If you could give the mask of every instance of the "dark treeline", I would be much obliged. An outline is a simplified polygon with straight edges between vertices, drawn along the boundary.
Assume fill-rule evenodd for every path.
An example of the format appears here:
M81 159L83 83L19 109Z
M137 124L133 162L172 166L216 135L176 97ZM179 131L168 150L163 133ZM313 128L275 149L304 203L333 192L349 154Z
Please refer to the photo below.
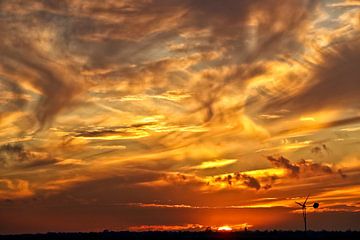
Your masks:
M230 240L243 239L286 239L290 240L299 239L307 239L326 240L337 239L341 240L354 239L360 239L360 232L356 231L348 231L344 232L336 231L331 232L327 231L310 232L294 231L259 231L237 232L161 232L131 232L123 231L121 232L106 231L102 232L93 232L85 233L81 232L77 233L55 233L33 234L2 235L0 235L0 239L8 240L9 239L13 240L17 239L42 240L49 240L68 239L75 240L79 239L88 240L99 240L104 239L109 240L113 239L120 240L140 240L144 239L149 240L195 240L199 239L209 240L226 239Z

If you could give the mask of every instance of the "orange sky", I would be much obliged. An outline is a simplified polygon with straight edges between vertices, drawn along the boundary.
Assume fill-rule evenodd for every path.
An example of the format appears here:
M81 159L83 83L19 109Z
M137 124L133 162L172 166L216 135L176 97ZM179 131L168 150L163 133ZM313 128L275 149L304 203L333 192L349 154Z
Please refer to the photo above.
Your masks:
M234 229L302 229L302 219L295 203L311 193L310 202L319 201L320 208L309 213L309 229L345 230L350 228L359 230L360 193L360 40L360 2L356 0L298 0L202 0L45 1L5 0L0 2L0 122L0 233L63 231L132 230L202 230L209 226L216 228L226 225Z

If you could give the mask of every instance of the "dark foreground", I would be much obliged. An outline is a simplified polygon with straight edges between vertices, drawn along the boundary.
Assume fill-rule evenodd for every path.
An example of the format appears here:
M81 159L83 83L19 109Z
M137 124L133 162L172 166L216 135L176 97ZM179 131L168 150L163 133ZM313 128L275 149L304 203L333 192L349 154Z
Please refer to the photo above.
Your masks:
M341 240L354 239L360 239L360 232L351 231L341 232L330 232L326 231L314 232L309 232L305 233L300 231L293 232L287 231L259 231L237 232L118 232L104 231L106 232L76 233L57 233L35 234L7 235L0 235L0 239L26 239L47 240L68 239L75 240L80 239L85 240L96 240L104 239L108 240L112 239L121 240L139 240L143 239L150 240L194 240L198 239L211 240L218 240L223 239L228 240L245 239L249 240L254 239L282 239L286 240L301 239L310 239L325 240L337 239Z

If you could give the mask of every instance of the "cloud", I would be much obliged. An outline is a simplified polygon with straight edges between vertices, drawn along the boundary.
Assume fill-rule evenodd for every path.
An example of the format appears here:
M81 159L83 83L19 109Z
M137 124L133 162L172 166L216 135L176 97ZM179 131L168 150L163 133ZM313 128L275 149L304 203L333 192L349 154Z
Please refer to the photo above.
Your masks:
M76 133L75 137L89 139L105 139L109 140L128 139L133 139L145 137L149 135L147 132L141 131L126 130L118 129L101 129L103 130L98 130L80 133Z
M29 15L11 11L16 8L9 2L4 1L2 5L5 9L9 7L9 11L0 18L0 28L4 35L3 40L0 45L1 56L0 59L0 74L8 80L13 86L17 85L27 88L27 90L33 91L39 95L35 109L35 116L41 128L52 122L58 113L67 108L71 108L76 96L81 92L82 85L78 78L73 78L76 71L74 67L76 65L72 58L68 57L62 41L65 39L55 29L56 24L55 21L47 22L44 15L39 14L33 18ZM14 88L11 89L15 94L20 93ZM31 18L36 24L28 23Z
M77 185L80 183L87 182L91 180L89 177L83 176L76 176L74 177L62 178L51 181L46 182L37 186L37 191L39 192L43 191L47 192L52 191L63 191L66 189L75 185Z
M12 179L0 178L0 200L12 199L28 197L33 195L33 193L31 189L30 188L29 182L21 179Z
M359 60L358 14L352 6L332 8L322 1L260 0L202 0L66 1L21 1L1 0L0 29L2 36L0 47L0 115L2 127L0 133L0 193L10 200L23 194L30 197L13 200L4 209L3 228L24 231L99 229L105 224L124 226L184 226L188 223L231 224L238 222L240 208L246 212L240 218L259 227L270 227L269 223L282 221L280 228L286 226L294 198L307 192L321 193L327 190L329 181L346 205L356 198L355 191L348 192L341 186L350 187L358 184L358 163L338 163L342 157L359 155L357 126L359 122L358 71L356 64ZM102 224L91 221L84 213L91 212ZM319 200L334 203L339 199L325 196ZM270 208L266 214L259 214L255 208ZM271 213L283 211L281 216ZM314 161L308 157L320 157Z
M195 175L189 174L179 173L173 172L169 172L167 173L159 174L155 174L153 177L156 179L149 179L148 181L140 182L136 185L143 186L154 188L162 187L164 188L168 187L183 186L187 186L191 188L195 188L200 186L205 185L204 180L199 177Z
M247 46L250 51L247 57L251 59L260 55L264 56L269 53L276 53L285 51L297 44L298 40L298 32L302 30L311 16L317 4L317 1L301 1L297 2L283 1L237 1L225 0L220 3L215 0L210 0L205 4L195 1L188 1L188 11L185 16L186 18L186 27L191 31L209 30L209 41L230 42L234 40L243 42ZM210 20L207 16L211 16Z
M305 160L303 159L295 163L292 162L288 159L282 156L278 157L268 156L267 158L270 163L276 167L281 168L288 170L289 175L287 176L292 177L308 176L333 174L339 173L341 177L347 176L343 174L341 170L337 170L333 167L327 165L323 163L315 163L309 160Z
M8 11L1 25L8 37L3 45L2 64L6 75L13 81L28 82L41 93L36 110L36 116L41 126L51 122L59 113L76 103L76 99L82 92L84 82L76 75L84 68L88 72L104 69L118 68L118 62L140 65L146 62L146 68L115 71L109 70L104 73L113 77L122 78L127 75L132 88L146 76L157 81L168 77L169 73L163 70L173 61L162 59L149 62L145 55L152 54L152 48L164 39L173 40L183 36L187 41L202 45L207 43L216 44L216 48L228 48L233 41L240 41L244 44L251 42L253 50L248 54L252 58L285 51L299 43L298 34L306 25L316 5L316 1L291 2L287 1L223 1L220 5L218 1L210 0L205 4L195 1L138 1L123 3L108 1L101 3L76 1L57 3L41 2L36 4L28 3L19 8L18 3L5 1L2 6ZM213 105L218 95L202 101L207 109L207 119L211 119L214 112ZM234 76L224 79L225 85L229 78L239 79L246 78L241 67ZM31 16L39 28L24 28ZM204 31L209 33L201 38L187 37ZM12 20L11 26L7 27L7 18ZM47 24L50 18L50 27L39 29ZM16 66L20 66L22 71L15 72ZM22 40L18 36L27 36ZM42 45L38 46L39 38ZM231 53L233 49L226 50Z
M280 168L284 168L290 171L290 175L295 177L299 175L300 171L300 167L294 164L293 164L287 159L281 156L279 158L275 158L271 156L267 157L267 159L275 166Z
M311 148L311 151L310 149L311 153L316 154L320 154L324 153L324 152L329 154L330 151L327 145L326 144L322 144L318 146L313 146L315 147Z
M360 98L357 90L360 88L358 77L360 73L357 64L360 60L360 41L355 38L353 39L346 39L339 43L330 46L321 50L321 60L312 64L309 68L312 75L308 81L305 88L297 93L284 98L272 99L266 108L276 109L280 106L295 112L293 113L319 111L328 108L341 108L346 104L348 108L358 109L360 107L359 102Z
M235 163L239 160L235 159L219 159L221 160L207 161L203 162L199 165L191 167L191 169L207 169L218 168L230 165Z
M228 186L231 186L236 183L236 184L240 184L239 183L247 188L258 190L261 188L261 185L258 179L254 177L250 176L246 174L240 173L236 172L238 173L229 174L222 176L218 176L214 178L214 182L216 183L220 182L224 182L228 184Z
M31 168L44 167L50 165L56 164L59 160L52 157L50 153L44 152L38 152L30 151L25 149L24 145L17 143L13 144L5 144L0 146L0 166L6 169L9 168Z
M357 0L345 0L345 1L333 3L328 4L328 6L333 7L358 7L360 6L360 2Z
M128 227L128 230L133 231L201 231L205 229L205 228L203 225L199 224L187 224L185 225L148 225L132 226Z
M340 169L339 169L334 166L330 166L324 163L315 163L310 160L301 160L295 163L292 162L288 159L282 156L277 157L269 156L268 155L267 160L276 168L272 169L263 169L244 172L238 172L231 174L224 174L210 178L206 178L209 180L208 184L216 186L216 183L226 183L227 186L231 186L235 188L240 187L244 187L257 190L263 189L266 190L272 188L273 184L281 180L295 178L302 178L318 176L338 174L344 179L348 176ZM285 172L277 171L284 168Z
M360 117L358 116L352 116L347 118L331 120L330 121L325 118L325 122L315 122L313 125L303 126L287 129L282 130L277 133L280 135L284 135L298 133L309 131L315 131L321 129L327 128L340 127L346 125L355 124L360 122Z
M258 180L255 178L251 176L245 174L235 173L235 177L237 180L241 179L243 180L243 184L250 188L255 188L253 189L259 190L261 186Z
M71 83L70 79L64 80L63 77L64 73L59 70L59 67L53 64L44 62L38 54L29 49L23 49L23 51L18 50L14 51L2 49L2 56L0 60L3 68L7 69L5 74L14 81L24 82L28 82L42 94L35 109L35 115L41 127L48 123L50 123L58 113L67 107L70 107L76 94L80 91L80 86L76 86Z
M93 126L85 127L77 129L73 129L69 132L69 136L77 138L82 138L92 140L111 140L130 139L134 139L146 137L150 135L147 128L153 126L157 124L156 122L145 122L143 123L136 123L127 125L108 127L97 126Z
M3 111L13 111L20 110L27 104L29 100L26 96L23 89L22 88L17 82L11 81L5 78L0 77L1 81L0 84L0 88L1 88L3 92L1 97L0 98L0 102L2 106Z
M287 1L225 1L221 3L211 0L205 4L195 1L157 1L139 1L115 3L111 1L105 1L100 4L95 2L67 1L60 3L44 2L20 4L17 2L5 1L2 5L6 12L0 23L7 37L1 45L2 55L0 59L3 74L13 83L18 82L24 85L29 85L40 94L34 111L41 128L50 125L57 116L77 104L85 88L90 85L95 85L94 89L101 88L97 85L121 85L121 91L126 92L142 93L147 87L165 87L175 79L189 81L185 70L201 61L205 62L212 59L204 53L213 48L215 53L226 51L230 54L237 52L231 47L235 41L245 45L251 44L250 51L239 59L252 59L285 52L299 44L299 34L305 27L317 5L316 1L291 2ZM206 112L205 121L209 121L215 114L222 114L218 107L214 107L223 94L223 86L235 81L245 81L248 76L261 73L261 67L245 66L238 69L231 75L218 80L219 84L205 90L204 85L200 85L205 95L196 96L201 106ZM171 54L158 46L177 40L185 41L195 48L189 49L190 57L180 58ZM174 99L173 95L168 94L161 97ZM36 24L30 25L30 19ZM197 36L202 31L205 35ZM240 57L233 55L234 60Z

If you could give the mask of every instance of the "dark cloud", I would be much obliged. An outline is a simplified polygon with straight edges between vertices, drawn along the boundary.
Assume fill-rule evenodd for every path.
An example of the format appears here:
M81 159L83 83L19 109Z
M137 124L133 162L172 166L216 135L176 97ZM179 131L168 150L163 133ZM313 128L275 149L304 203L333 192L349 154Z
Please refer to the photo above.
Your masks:
M207 72L203 73L203 78L207 81L195 87L198 88L195 94L196 100L200 102L200 107L194 111L205 110L206 114L205 121L206 122L210 121L214 116L215 112L219 118L224 118L225 115L232 112L236 112L244 107L244 103L239 104L234 107L221 108L221 109L215 107L216 103L225 95L229 88L235 86L240 89L244 88L247 80L254 77L261 75L265 72L264 66L255 64L253 65L244 64L238 66L232 71L219 77L217 73Z
M318 146L316 146L311 149L311 153L318 154L322 152L322 148Z
M2 90L5 94L7 92L11 93L11 96L3 96L1 97L5 97L4 102L2 100L0 96L1 107L2 111L13 111L20 110L28 103L28 99L26 99L23 88L16 82L8 80L8 79L0 77L0 86Z
M311 176L318 175L334 174L338 173L342 177L346 176L344 175L340 169L340 171L323 163L317 163L310 161L305 160L303 159L295 163L292 162L288 159L282 156L278 157L268 156L267 158L270 162L273 165L278 168L282 168L288 170L289 177Z
M270 162L272 164L276 167L280 168L284 168L290 171L290 175L295 177L299 175L300 171L300 167L290 162L291 161L281 156L279 158L271 157L273 156L268 156L267 158Z
M255 188L253 189L259 190L261 186L259 181L255 178L251 176L245 174L235 173L235 178L238 180L242 179L244 185L250 188Z
M50 122L61 112L76 103L76 98L82 91L83 83L78 76L82 69L108 68L118 64L149 63L149 57L155 55L162 56L163 48L153 47L165 44L165 40L173 40L197 34L202 31L210 31L207 35L200 37L188 37L189 41L195 43L196 48L203 44L212 46L216 49L225 48L233 58L243 55L240 59L252 59L269 55L283 53L291 49L299 49L299 35L317 6L317 1L307 1L269 0L265 1L253 0L236 1L230 0L221 1L209 0L205 5L202 1L157 0L153 1L141 1L121 2L105 1L100 3L91 1L42 1L34 3L13 1L3 1L2 6L7 12L2 15L0 25L5 37L0 49L2 53L0 60L5 75L13 82L28 82L41 92L36 109L36 117L42 127ZM144 72L154 75L153 79L164 79L170 76L158 77L164 70L164 62L152 63L145 69L136 69L135 73L119 72L112 72L112 77L123 79L129 73L128 82L142 83ZM221 87L217 86L206 91L214 93L210 98L200 99L207 112L206 121L211 119L214 114L214 104L221 94ZM40 27L55 32L47 44L56 50L48 50L44 47L35 46L41 36ZM240 68L239 73L229 77L237 80L247 78ZM75 58L87 59L79 65L74 61ZM239 51L232 48L234 42L239 42ZM253 42L253 48L246 47L247 42ZM244 46L252 51L244 53Z
M0 18L0 28L3 33L3 40L0 45L0 73L10 83L14 86L20 86L29 85L39 93L39 97L35 109L35 115L41 128L52 122L58 113L67 108L73 107L75 96L82 90L82 85L78 78L76 82L74 76L76 71L74 67L76 65L68 55L67 48L64 48L66 41L62 35L58 33L56 27L61 26L62 22L57 22L55 18L49 18L45 15L37 14L37 8L31 4L29 9L27 9L28 4L23 3L24 11L19 11L17 4L21 5L21 2L12 2L4 1L1 6L9 11L4 11ZM14 94L18 93L17 89L13 89Z
M215 0L210 0L205 4L201 1L183 0L166 0L118 2L108 0L100 3L92 1L65 1L59 2L47 1L38 3L35 8L33 4L23 4L24 12L31 11L45 12L56 16L69 18L72 26L69 30L75 37L94 41L127 40L139 41L151 35L163 32L186 33L202 30L210 30L210 35L209 41L213 42L220 40L235 39L244 41L248 34L246 26L252 24L257 27L259 48L274 48L274 44L279 45L279 41L290 42L296 40L296 32L300 30L311 15L318 1L307 1L269 0L265 1L253 0L236 1L232 0L225 0L220 3ZM11 6L17 6L17 2L12 5L7 3ZM14 7L9 7L10 10L14 11ZM250 19L255 19L252 23Z
M290 178L309 177L313 176L324 175L339 174L343 178L347 177L346 176L341 169L336 169L322 163L315 163L310 161L302 160L298 162L294 163L288 159L282 156L277 157L268 156L267 158L271 164L277 168L282 168L287 170L288 172L286 176L278 176L274 174L272 175L270 174L265 176L257 177L250 176L250 175L237 172L233 174L229 174L223 177L219 176L214 179L215 182L226 182L230 187L236 183L240 183L249 188L258 190L262 189L267 190L271 188L274 183L278 180L282 178Z
M28 82L43 94L39 98L35 111L36 117L41 127L52 121L57 114L65 108L70 107L76 94L80 91L80 86L70 82L69 79L64 79L71 76L64 76L65 73L59 70L59 66L57 66L48 62L30 47L20 47L15 50L14 45L12 49L5 46L1 50L2 54L0 60L1 65L5 70L5 74L13 81L24 82Z
M191 182L195 183L197 182L195 178L192 176L179 173L174 173L176 174L165 174L160 178L162 179L169 183L174 184L188 183Z
M342 178L346 178L347 177L346 173L345 175L341 169L338 169L337 173L338 171L338 175L339 173Z
M211 35L209 40L213 42L219 41L223 42L233 40L241 41L243 43L242 47L246 46L245 41L253 41L253 48L247 57L250 59L258 57L257 55L265 56L268 53L286 52L289 48L294 48L299 42L298 32L304 27L311 16L317 4L317 1L274 1L270 0L264 1L250 0L238 1L228 0L222 1L210 0L205 4L200 1L188 1L188 11L186 15L186 26L190 29L210 29ZM248 45L248 49L252 48Z
M219 177L221 176L214 178L215 182L225 182L230 186L231 186L235 183L237 183L239 182L245 186L251 189L254 189L259 190L261 187L261 185L258 179L249 175L236 172L237 173L231 174L230 174L224 177Z
M219 176L214 179L215 182L226 182L230 187L235 183L239 183L239 182L249 188L258 190L262 189L267 190L271 188L274 183L278 180L282 178L289 178L310 177L315 176L326 175L339 174L342 178L346 178L347 175L343 173L342 169L337 169L333 166L329 166L323 163L315 163L311 161L307 160L301 160L295 163L292 162L288 159L282 156L278 157L268 156L267 158L270 163L277 168L282 168L287 170L287 175L283 176L278 176L274 173L273 175L269 174L265 176L258 177L254 177L247 174L243 174L238 172L223 177Z
M2 166L3 167L7 167L8 163L9 165L8 161L22 162L27 160L29 157L29 156L28 152L26 152L23 145L21 144L6 144L0 146L0 162Z
M20 168L24 169L27 168L31 168L42 167L55 164L60 161L57 159L52 157L49 153L41 152L36 152L30 151L25 148L23 144L16 143L14 144L5 144L0 146L0 166L5 169L12 168Z
M321 144L323 145L315 146L314 147L310 149L310 152L314 154L318 154L329 153L330 151L327 145L325 144Z
M134 124L110 127L103 127L99 126L95 127L86 127L75 129L73 129L70 131L75 133L71 136L77 137L92 138L99 138L112 136L120 138L134 137L143 135L147 130L146 127L156 125L156 122L148 122L144 123L134 123Z
M274 57L286 53L291 49L293 51L301 51L301 40L300 33L306 26L317 6L317 1L299 1L295 2L287 1L237 1L227 0L222 2L216 1L209 1L205 4L199 1L189 1L188 11L186 15L188 31L210 30L210 34L204 38L212 43L213 46L217 46L225 48L227 52L226 54L232 62L249 63L249 65L242 65L230 74L221 77L208 75L203 77L208 80L204 84L199 86L198 96L195 96L201 105L198 110L204 110L205 116L205 122L209 121L216 115L222 118L228 113L240 111L244 106L244 102L230 109L218 108L214 105L226 94L226 87L237 85L237 87L243 88L247 79L260 75L265 72L266 68L260 64L254 64L257 59L265 59L269 56ZM252 18L255 23L250 24Z
M360 61L360 42L358 38L344 40L340 43L335 44L321 50L321 61L312 64L309 69L314 73L304 90L294 96L288 96L284 98L281 96L277 99L272 99L269 103L266 109L278 109L280 105L283 108L291 110L295 113L316 111L327 108L336 108L346 106L349 108L359 108L360 96L358 93L360 88L360 83L359 79L360 71L358 65ZM336 126L347 123L347 121L343 122L339 121L329 125Z

